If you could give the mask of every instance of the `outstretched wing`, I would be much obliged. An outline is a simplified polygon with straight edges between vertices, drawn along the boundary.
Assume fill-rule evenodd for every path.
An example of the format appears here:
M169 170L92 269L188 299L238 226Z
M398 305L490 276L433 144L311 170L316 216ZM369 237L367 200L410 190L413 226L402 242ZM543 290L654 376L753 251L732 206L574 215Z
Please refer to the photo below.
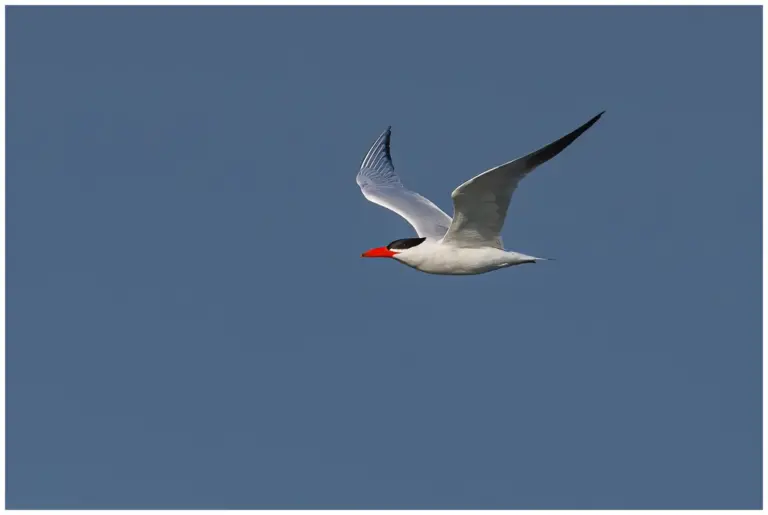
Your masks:
M433 203L419 194L405 188L395 172L391 159L390 148L391 126L376 140L364 158L356 180L363 194L368 200L397 213L409 222L415 229L419 237L434 239L442 238L446 233L451 223L451 218Z
M452 194L454 206L454 218L443 242L463 247L477 247L488 246L503 248L500 233L504 223L511 197L520 181L524 177L538 166L553 158L573 142L602 116L603 111L579 128L554 142L528 155L489 170L471 179L458 187Z

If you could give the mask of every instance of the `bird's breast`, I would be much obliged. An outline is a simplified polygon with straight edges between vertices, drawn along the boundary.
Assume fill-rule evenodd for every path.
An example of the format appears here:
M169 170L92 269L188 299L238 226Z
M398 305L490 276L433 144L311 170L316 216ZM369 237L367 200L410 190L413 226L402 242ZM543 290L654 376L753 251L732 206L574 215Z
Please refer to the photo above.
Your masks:
M436 245L432 248L397 257L400 261L416 269L426 273L446 275L467 275L480 274L511 265L506 252L500 249L486 248L462 248L445 245Z

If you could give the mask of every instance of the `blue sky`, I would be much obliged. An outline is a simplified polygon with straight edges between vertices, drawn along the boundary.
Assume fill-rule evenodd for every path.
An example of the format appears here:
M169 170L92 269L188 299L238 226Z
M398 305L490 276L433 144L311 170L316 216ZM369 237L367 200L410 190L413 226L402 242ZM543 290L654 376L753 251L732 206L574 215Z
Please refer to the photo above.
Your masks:
M761 205L761 11L760 7L252 8L12 8L7 9L7 507L17 508L760 508L762 496ZM360 160L377 136L391 124L393 162L404 183L451 213L450 192L465 179L555 140L605 108L604 118L567 150L524 180L513 199L503 234L507 248L558 260L471 277L427 276L392 261L359 259L363 250L414 234L404 219L364 200L354 180Z

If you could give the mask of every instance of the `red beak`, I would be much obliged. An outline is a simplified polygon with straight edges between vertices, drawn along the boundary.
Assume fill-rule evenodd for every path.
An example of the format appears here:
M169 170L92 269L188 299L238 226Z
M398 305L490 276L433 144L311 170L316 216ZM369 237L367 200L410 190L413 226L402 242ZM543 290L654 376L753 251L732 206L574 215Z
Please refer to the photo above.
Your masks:
M361 257L366 257L373 258L375 257L390 258L396 254L391 251L386 247L377 247L379 248L374 248L367 251L362 254Z

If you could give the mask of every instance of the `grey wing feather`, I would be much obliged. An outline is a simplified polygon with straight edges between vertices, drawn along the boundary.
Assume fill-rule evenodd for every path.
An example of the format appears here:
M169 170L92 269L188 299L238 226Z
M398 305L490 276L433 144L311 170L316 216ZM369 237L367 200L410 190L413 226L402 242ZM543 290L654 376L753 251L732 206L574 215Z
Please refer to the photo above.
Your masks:
M471 179L458 187L452 194L454 206L454 216L452 224L443 241L457 246L468 247L492 246L498 248L504 248L500 235L512 195L521 180L538 166L553 158L572 143L602 116L602 112L586 123L565 136L525 156L491 169Z
M393 211L403 217L413 226L419 236L434 239L443 238L451 223L451 218L430 201L419 194L405 188L395 172L390 153L391 126L376 140L364 158L356 180L363 194L368 200Z
M391 132L391 125L386 131L381 134L373 144L364 158L361 164L357 182L361 185L361 180L369 184L375 184L379 186L388 185L403 185L395 172L390 150Z

